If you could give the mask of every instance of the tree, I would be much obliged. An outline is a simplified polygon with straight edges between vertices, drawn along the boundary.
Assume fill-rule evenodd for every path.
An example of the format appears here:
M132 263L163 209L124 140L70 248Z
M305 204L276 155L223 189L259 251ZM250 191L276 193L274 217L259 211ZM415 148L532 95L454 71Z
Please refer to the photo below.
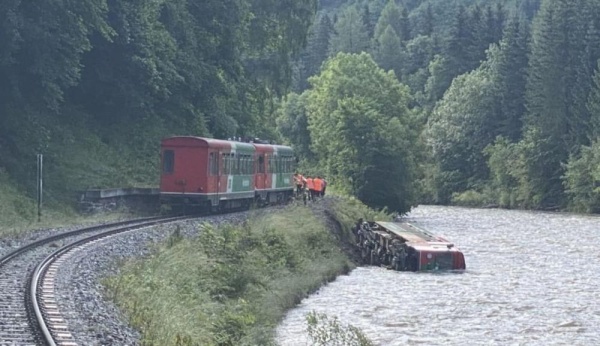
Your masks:
M600 61L599 59L597 65L598 67L594 73L593 80L593 87L590 93L587 104L588 111L589 111L591 116L590 127L590 139L595 140L600 139Z
M362 14L362 21L365 26L369 38L373 37L374 33L374 25L371 16L371 12L369 8L369 4L365 3L363 7Z
M335 24L335 32L331 39L329 51L330 56L335 55L339 52L354 53L358 53L368 51L369 47L369 41L367 29L362 21L360 14L354 6L351 6L346 9Z
M277 128L283 137L287 139L294 147L296 155L299 159L313 161L315 154L310 150L311 137L308 129L307 104L308 91L300 95L293 93L288 94L286 98L282 102L277 120Z
M300 77L301 81L301 90L308 88L308 78L316 74L319 70L322 63L327 59L330 40L334 29L328 14L323 14L313 27L310 34L307 45L305 49L305 53L301 56L304 70Z
M488 68L481 68L456 78L441 100L437 104L429 119L426 134L435 161L439 166L439 173L445 178L436 180L440 182L438 189L440 202L446 203L450 201L451 194L477 188L487 179L489 173L483 151L486 146L492 143L496 136L496 131L495 121L497 117L497 110L495 106L495 91L493 82Z
M398 37L402 40L408 39L410 35L408 23L408 13L399 7L394 0L389 0L388 2L382 11L375 27L374 36L376 38L380 37L384 32L388 26L392 27Z
M309 93L308 115L312 141L312 147L331 180L344 190L354 195L372 207L387 207L395 211L407 212L416 200L416 188L414 182L417 170L415 159L418 125L408 109L409 95L408 89L399 83L392 73L386 73L380 69L368 54L350 54L341 53L326 62L320 75L313 77L310 81L313 87Z
M535 200L542 206L563 205L565 201L560 177L565 173L561 163L566 162L570 154L576 152L581 144L588 144L587 127L590 118L585 105L591 85L590 69L586 65L590 58L586 56L585 34L587 27L586 15L578 10L580 5L564 0L550 0L543 2L539 13L534 22L530 63L528 71L527 96L527 113L526 126L534 130L528 140L539 141L531 144L540 151L528 156L530 182L536 192Z
M391 26L388 26L378 39L379 44L375 55L377 63L385 70L391 70L395 71L397 77L400 78L401 70L401 66L400 62L401 56L401 45L400 40Z
M584 146L578 155L572 155L565 166L565 174L563 178L563 182L565 187L565 192L569 197L569 205L570 209L578 212L595 213L600 212L600 144L596 139L591 146Z
M502 40L499 45L499 49L495 57L491 63L495 72L495 80L498 90L498 102L500 109L500 119L498 125L500 127L499 134L512 141L516 142L522 138L522 120L526 112L525 103L526 80L528 63L529 25L519 17L514 16L507 26Z

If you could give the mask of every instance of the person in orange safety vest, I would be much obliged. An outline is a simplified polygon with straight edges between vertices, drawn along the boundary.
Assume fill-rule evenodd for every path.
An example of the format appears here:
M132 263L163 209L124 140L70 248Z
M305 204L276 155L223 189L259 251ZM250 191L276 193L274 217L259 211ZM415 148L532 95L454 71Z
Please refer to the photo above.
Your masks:
M313 179L314 183L315 197L320 197L321 195L322 190L323 182L321 178L317 176Z
M314 184L314 180L312 177L308 176L306 179L307 184L306 184L309 191L309 199L312 200L314 199L315 189Z

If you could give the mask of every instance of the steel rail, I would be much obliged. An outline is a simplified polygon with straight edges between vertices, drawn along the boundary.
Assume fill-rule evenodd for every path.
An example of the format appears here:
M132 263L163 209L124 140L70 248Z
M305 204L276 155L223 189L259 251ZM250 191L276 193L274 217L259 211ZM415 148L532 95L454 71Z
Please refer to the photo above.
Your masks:
M36 344L40 341L39 329L36 329L36 324L31 308L32 303L29 295L30 285L29 274L24 273L23 282L23 286L19 286L19 279L11 279L11 276L15 274L14 269L8 267L8 263L18 263L17 258L28 254L33 253L44 246L53 242L80 235L91 232L95 232L105 229L146 223L158 220L164 219L164 215L157 217L148 217L110 223L81 228L57 234L38 240L32 242L10 252L0 258L0 285L5 286L0 293L0 339L0 343L9 342L9 343L22 341L28 344L34 339ZM5 317L8 321L3 321ZM17 303L20 301L24 303Z
M29 282L29 302L33 314L32 319L35 323L44 341L47 345L54 346L58 345L46 321L38 299L38 293L40 284L44 277L48 268L58 259L72 250L85 244L114 235L152 226L171 222L180 221L194 216L179 216L177 217L157 218L144 222L127 225L81 239L62 247L49 255L37 265L36 269L31 274Z
M165 218L163 217L151 217L147 218L144 218L122 221L106 224L92 226L61 233L35 241L17 249L0 258L0 267L4 266L7 263L14 258L32 249L53 241L59 240L80 234L91 232L111 227L117 227L133 223L150 221Z

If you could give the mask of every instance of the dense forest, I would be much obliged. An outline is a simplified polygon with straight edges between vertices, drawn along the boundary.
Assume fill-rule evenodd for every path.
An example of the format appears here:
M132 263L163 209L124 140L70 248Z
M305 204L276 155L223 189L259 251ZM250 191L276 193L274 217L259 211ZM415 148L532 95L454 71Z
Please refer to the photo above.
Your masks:
M73 199L70 192L93 187L156 186L158 177L158 146L161 138L170 135L197 135L224 138L239 135L274 137L275 127L271 115L275 100L286 93L291 81L290 59L305 45L307 32L317 10L318 0L98 0L35 2L16 0L3 0L0 4L0 152L0 185L11 185L35 197L36 153L45 154L46 201Z
M56 1L51 4L6 0L0 6L0 184L13 184L32 195L36 153L46 154L48 188L58 194L96 186L156 185L158 139L174 134L220 137L242 136L275 139L295 146L304 172L326 175L340 190L354 195L371 206L405 212L418 203L445 203L600 212L600 2L592 0L370 0L201 0L110 0Z
M600 115L600 2L590 0L452 1L335 1L324 1L310 30L306 47L294 63L293 91L284 102L278 123L281 133L298 147L306 160L319 163L331 175L340 179L349 178L355 185L346 184L352 192L368 202L361 194L387 182L387 194L397 192L403 202L449 203L544 209L564 209L588 212L600 212L600 158L598 154ZM370 123L372 135L354 145L345 134L349 125L336 120L338 128L326 138L328 147L322 145L321 105L324 79L333 77L343 86L330 85L329 91L338 93L337 102L327 102L329 115L356 125L373 115L382 122L382 113L400 121L411 134L397 128L389 121L383 125ZM340 52L356 54L365 51L380 69L392 72L404 91L401 96L379 90L383 84L360 74L366 63L360 61L344 76L329 67L346 59ZM408 106L403 111L391 108L380 100L387 96ZM413 179L410 184L389 189L392 177ZM337 146L346 150L339 159L329 151ZM363 128L356 126L354 136L362 139ZM385 141L390 130L396 134L391 143ZM399 211L404 207L378 199ZM359 91L348 91L351 84L359 86ZM374 142L369 138L379 136L380 142Z

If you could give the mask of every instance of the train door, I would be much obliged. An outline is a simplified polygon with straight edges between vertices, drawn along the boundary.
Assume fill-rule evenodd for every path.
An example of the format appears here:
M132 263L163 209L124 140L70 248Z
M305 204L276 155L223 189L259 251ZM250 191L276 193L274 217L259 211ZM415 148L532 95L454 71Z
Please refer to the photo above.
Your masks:
M265 154L261 152L262 153L258 153L257 159L256 176L256 180L255 184L256 188L262 190L266 188L266 182L265 161Z
M214 201L214 196L218 197L220 177L221 167L221 155L219 151L210 151L209 154L209 167L207 187L206 193L209 200Z

